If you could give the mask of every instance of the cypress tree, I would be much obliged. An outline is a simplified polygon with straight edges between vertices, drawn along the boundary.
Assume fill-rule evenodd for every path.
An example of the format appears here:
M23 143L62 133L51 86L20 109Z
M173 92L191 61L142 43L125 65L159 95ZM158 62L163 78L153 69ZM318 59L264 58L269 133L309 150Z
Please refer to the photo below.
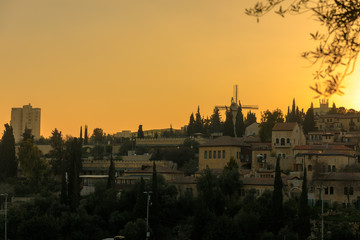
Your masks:
M16 160L15 147L15 141L13 133L13 128L8 124L4 125L5 129L2 138L1 142L0 155L0 174L5 177L15 177L17 174L17 168L18 164Z
M88 127L89 126L85 125L84 136L84 145L88 145Z
M307 175L306 166L304 166L304 173L302 186L302 190L300 198L298 211L299 221L299 225L298 230L299 240L305 240L310 234L310 210L308 204L308 200L307 179Z
M272 225L272 229L271 229L276 235L281 228L282 228L283 224L283 197L282 192L283 184L281 176L280 163L280 157L277 157L275 173L274 185L274 189L272 199L272 220L273 218Z
M115 172L116 172L114 163L112 155L112 153L111 153L109 170L108 175L107 189L111 189L115 187L115 180L116 182L115 176Z
M65 172L67 172L68 179L67 184L67 190L68 202L72 210L75 210L79 206L80 200L80 181L79 177L82 166L81 158L82 150L82 144L81 140L76 138L72 138L67 141L66 146L66 156L65 154L66 165Z
M145 218L146 216L147 199L147 195L143 192L145 192L145 182L143 178L141 177L139 184L138 183L136 202L134 207L134 211L133 213L135 218Z
M238 111L236 117L236 133L237 137L242 137L244 135L245 131L245 126L243 116L241 104L240 104L238 108Z
M204 133L204 122L201 116L200 112L200 108L198 105L198 109L197 112L195 116L194 131L194 133Z
M82 140L83 139L82 134L82 125L80 128L80 139Z
M155 161L154 160L153 165L152 183L151 188L152 189L151 202L152 204L150 210L151 216L150 221L151 219L151 226L154 231L155 239L156 237L158 232L159 222L159 216L158 214L160 210L159 208L159 204L158 185L158 179L157 174Z
M195 128L195 120L193 112L190 116L189 123L187 129L187 133L189 136L193 136Z
M226 115L226 119L224 124L223 133L224 136L229 136L234 137L234 129L233 125L232 114L230 109L228 110L227 108Z

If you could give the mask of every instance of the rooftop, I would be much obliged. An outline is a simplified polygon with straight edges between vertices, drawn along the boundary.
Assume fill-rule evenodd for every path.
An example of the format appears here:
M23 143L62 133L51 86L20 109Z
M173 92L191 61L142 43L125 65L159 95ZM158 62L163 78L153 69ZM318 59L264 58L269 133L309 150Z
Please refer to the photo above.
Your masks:
M250 146L250 145L244 142L243 138L238 138L227 136L223 136L218 138L217 138L210 140L210 141L200 145L201 147L218 146Z
M295 122L292 122L288 123L276 123L272 130L273 131L291 131L296 127L297 123Z

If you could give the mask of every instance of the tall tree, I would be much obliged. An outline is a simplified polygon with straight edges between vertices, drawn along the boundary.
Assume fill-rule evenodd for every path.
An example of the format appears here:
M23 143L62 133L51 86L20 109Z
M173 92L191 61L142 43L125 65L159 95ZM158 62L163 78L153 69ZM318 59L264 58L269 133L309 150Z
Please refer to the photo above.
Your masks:
M259 134L262 141L271 141L272 133L272 128L276 125L274 124L284 122L283 114L281 110L279 109L277 109L272 112L271 112L268 110L262 113L261 122L259 125Z
M294 97L292 105L291 112L289 112L289 106L288 109L288 114L284 117L286 118L286 122L296 122L300 124L302 124L304 119L305 115L303 111L299 111L298 105L297 107L295 103L295 99Z
M236 129L236 133L237 137L242 137L244 135L245 131L245 126L243 116L241 104L239 104L238 111L236 117L236 125L235 123Z
M155 160L153 163L153 171L151 181L151 192L152 190L151 199L151 203L152 203L150 211L152 217L151 220L151 227L153 228L155 237L156 239L157 235L159 227L159 220L160 222L159 215L160 208L159 203L159 195L158 182L158 178L157 174Z
M311 107L307 110L305 118L303 124L303 129L305 134L306 134L311 131L314 131L315 129L316 124L315 121L313 106L313 104L311 104Z
M17 170L18 164L16 159L15 148L15 141L13 133L13 128L8 124L4 125L5 129L1 140L0 157L0 174L5 177L15 177L17 174Z
M55 175L61 174L63 166L64 148L64 141L62 137L62 132L55 128L52 132L52 136L50 138L50 142L52 149L50 152L52 169Z
M299 240L305 240L310 234L310 210L308 204L308 200L307 179L307 173L306 166L304 166L304 173L302 186L302 190L299 203L298 212L299 219L298 232Z
M144 133L142 127L142 125L139 125L137 135L138 138L144 138Z
M116 181L115 174L116 172L114 163L112 155L112 154L111 152L110 159L110 164L108 173L108 177L107 188L109 189L113 189L115 187Z
M223 135L225 136L229 136L233 137L235 136L234 133L234 127L232 118L232 114L230 109L227 109L226 112L226 118L224 124L223 131Z
M80 202L80 181L79 177L82 166L81 157L82 153L81 148L82 150L82 141L77 138L70 138L66 143L66 150L65 154L66 168L64 169L67 174L67 188L68 203L69 203L71 209L74 210L77 208Z
M144 193L145 191L145 182L143 178L141 177L140 181L137 184L137 192L136 201L133 212L134 212L134 217L137 218L145 218L146 216L147 197L148 196Z
M84 145L87 145L88 143L88 127L89 126L85 125L84 136Z
M189 136L193 136L195 132L195 120L193 112L190 116L189 123L187 129L187 133Z
M210 118L210 122L209 127L210 133L217 133L222 132L222 126L220 113L218 108L214 108L213 113Z
M276 164L275 172L274 185L274 189L272 199L272 224L271 229L276 235L281 228L282 228L283 224L283 196L282 194L283 184L281 176L280 161L280 157L277 157Z
M82 134L82 125L80 128L80 139L82 140L83 139Z
M197 113L195 115L194 132L195 133L204 133L204 122L200 113L200 108L198 105Z

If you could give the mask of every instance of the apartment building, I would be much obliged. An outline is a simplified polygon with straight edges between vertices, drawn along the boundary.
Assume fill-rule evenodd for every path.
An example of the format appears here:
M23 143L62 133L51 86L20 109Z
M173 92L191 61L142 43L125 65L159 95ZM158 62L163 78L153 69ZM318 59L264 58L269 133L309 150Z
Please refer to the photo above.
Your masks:
M31 130L33 135L35 139L39 139L40 137L41 115L41 109L39 108L33 108L30 103L29 105L25 105L21 108L12 108L11 113L11 118L10 125L12 126L15 140L15 142L19 142L22 140L22 136L26 128Z

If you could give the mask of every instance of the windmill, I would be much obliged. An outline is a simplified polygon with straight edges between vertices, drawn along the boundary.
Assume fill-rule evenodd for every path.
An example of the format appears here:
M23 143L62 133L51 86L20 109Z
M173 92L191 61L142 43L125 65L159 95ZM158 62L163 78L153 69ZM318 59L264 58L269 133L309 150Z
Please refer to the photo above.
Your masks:
M238 85L234 85L233 88L234 93L232 98L231 99L231 103L230 107L229 107L232 114L232 117L234 129L234 136L237 137L236 130L236 118L238 111L239 106L240 104L240 100L238 103ZM258 106L256 105L241 105L242 109L258 109ZM229 108L226 106L215 106L215 109L223 110L227 110Z

